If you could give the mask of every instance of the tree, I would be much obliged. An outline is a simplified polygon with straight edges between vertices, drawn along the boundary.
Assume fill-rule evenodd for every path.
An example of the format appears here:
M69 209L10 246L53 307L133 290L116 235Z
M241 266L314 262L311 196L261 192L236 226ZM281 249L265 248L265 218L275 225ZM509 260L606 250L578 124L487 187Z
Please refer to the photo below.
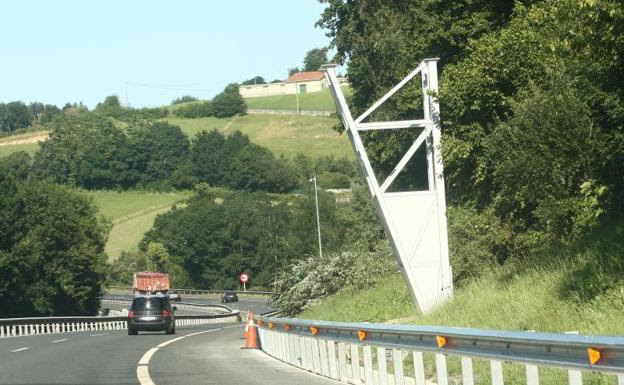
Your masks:
M0 161L0 278L0 316L7 317L66 315L96 315L98 310L105 276L104 271L105 259L104 248L108 226L97 219L97 209L90 199L69 188L35 181L21 182L4 170L5 164Z
M174 99L171 103L172 105L177 104L192 102L198 101L199 99L195 97L188 95L187 95Z
M190 145L188 138L181 130L178 126L173 125L163 122L157 122L148 127L135 132L131 140L131 145L130 154L133 169L137 172L142 183L146 184L155 183L162 183L171 177L173 173L187 161L189 157Z
M304 58L304 66L303 71L318 71L322 66L328 62L327 55L327 48L316 48L309 50L306 54Z
M152 242L147 245L146 254L146 267L148 271L155 272L166 272L166 266L169 261L169 255L163 244L156 242Z
M301 70L297 67L293 67L288 69L288 75L291 76L296 73L299 73L300 71Z
M266 84L266 83L265 79L261 76L256 76L252 78L244 81L240 84L243 85L249 85Z
M32 124L33 117L28 107L22 101L14 101L6 104L0 103L0 132L9 132L28 127Z
M109 95L111 96L107 96L103 102L98 104L95 109L104 108L117 108L121 107L121 104L117 95Z
M244 99L242 97L239 92L238 85L233 83L225 87L223 91L212 99L212 103L214 114L218 118L229 117L236 115L244 115L248 109Z

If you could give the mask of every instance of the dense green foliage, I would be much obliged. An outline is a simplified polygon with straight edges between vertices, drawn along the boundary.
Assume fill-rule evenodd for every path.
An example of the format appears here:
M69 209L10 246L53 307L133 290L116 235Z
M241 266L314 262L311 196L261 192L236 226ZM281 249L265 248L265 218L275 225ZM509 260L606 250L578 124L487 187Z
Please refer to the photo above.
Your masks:
M224 90L212 99L212 105L214 116L220 118L246 114L247 106L239 91L238 85L234 83L226 86Z
M102 292L101 287L105 277L104 270L105 262L104 245L108 229L96 216L96 209L88 198L65 187L47 183L27 180L30 159L25 153L15 153L0 161L0 317L13 317L57 315L93 315L97 313Z
M9 133L31 127L37 124L45 124L51 121L57 115L61 113L60 109L54 105L44 104L38 102L34 102L28 105L20 101L14 101L7 103L0 103L0 133Z
M327 55L327 48L316 48L309 50L306 54L304 58L303 65L304 63L303 71L318 71L322 66L328 62Z
M479 1L437 2L433 1L401 2L323 0L328 5L319 22L333 39L338 61L348 64L350 82L353 88L352 109L360 113L409 72L423 58L440 57L441 74L439 99L441 104L445 169L448 186L451 250L456 280L472 277L509 260L523 260L530 256L542 255L555 246L583 256L588 261L570 278L574 292L590 298L607 289L601 282L618 280L624 268L622 249L624 182L624 89L621 77L624 66L624 4L609 0L559 0L508 2ZM387 173L414 136L408 132L366 134L364 140L380 173ZM372 119L414 118L422 114L420 81L416 80L388 101ZM409 171L411 180L418 180L418 168Z
M272 287L279 272L278 288L285 287L284 278L296 262L318 254L316 211L314 192L310 187L302 195L296 196L241 192L233 191L224 195L217 195L205 186L197 185L195 196L189 199L185 207L179 207L157 217L153 229L148 232L141 243L141 250L147 251L150 244L156 242L164 245L172 262L183 267L187 271L194 286L206 288L231 288L237 286L237 277L242 271L249 272L252 286ZM362 252L376 260L390 256L387 244L379 242L379 236L383 231L376 221L371 220L375 215L366 191L361 187L357 187L355 197L348 203L337 203L335 194L319 191L319 208L324 255L332 260L341 259L335 255L348 246L357 245L358 249L350 253L352 261ZM328 288L324 293L333 293L333 289ZM391 271L395 270L394 265L389 264ZM345 273L346 280L352 275Z
M186 118L197 118L214 116L214 112L212 104L210 101L205 101L201 102L197 102L189 103L183 106L177 108L173 111L173 115L177 117Z
M199 99L195 97L188 95L184 95L184 96L174 99L171 103L172 105L184 103L193 102L199 101Z
M241 85L252 85L265 84L267 83L265 79L261 76L256 76L242 82L241 81Z

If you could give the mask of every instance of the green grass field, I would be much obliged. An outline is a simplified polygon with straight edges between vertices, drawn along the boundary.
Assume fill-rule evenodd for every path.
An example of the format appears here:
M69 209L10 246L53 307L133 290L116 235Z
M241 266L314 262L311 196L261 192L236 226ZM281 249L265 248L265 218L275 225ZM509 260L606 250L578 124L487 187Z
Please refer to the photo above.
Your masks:
M158 214L166 212L174 203L182 201L190 196L190 191L182 191L167 193L161 193L134 191L119 192L109 191L82 191L87 195L93 198L101 214L111 221L113 226L106 247L106 251L110 260L116 259L122 251L135 249L145 233L152 227L154 219Z
M351 158L353 155L346 135L337 133L333 128L340 120L331 117L292 116L282 115L246 115L226 119L210 118L189 119L175 118L165 119L171 123L180 126L185 133L192 137L202 130L209 130L216 129L227 134L237 130L249 136L252 142L265 146L279 156L291 157L301 152L312 157L331 155L338 157L346 156Z
M16 152L23 151L27 152L29 155L33 156L39 149L39 144L35 143L31 143L27 144L20 144L4 145L0 145L0 157L4 157Z
M278 95L259 97L253 97L245 99L249 109L296 110L296 94L291 95ZM299 104L301 110L325 111L336 111L334 103L328 88L320 92L303 93L299 95ZM342 87L346 97L350 96L352 91L350 87Z
M0 137L0 157L4 157L16 152L24 151L33 156L39 149L39 144L35 142L31 143L18 143L21 141L37 140L35 138L40 138L49 134L49 131L28 131L30 132L21 133L13 135L9 135Z

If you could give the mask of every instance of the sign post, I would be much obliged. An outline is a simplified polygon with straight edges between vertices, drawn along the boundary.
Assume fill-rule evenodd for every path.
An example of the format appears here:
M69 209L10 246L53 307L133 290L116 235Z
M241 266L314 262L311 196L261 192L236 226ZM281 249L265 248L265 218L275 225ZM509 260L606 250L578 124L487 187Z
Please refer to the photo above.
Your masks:
M246 291L246 282L247 282L249 277L248 276L246 273L241 273L239 280L243 283L244 291L245 293Z

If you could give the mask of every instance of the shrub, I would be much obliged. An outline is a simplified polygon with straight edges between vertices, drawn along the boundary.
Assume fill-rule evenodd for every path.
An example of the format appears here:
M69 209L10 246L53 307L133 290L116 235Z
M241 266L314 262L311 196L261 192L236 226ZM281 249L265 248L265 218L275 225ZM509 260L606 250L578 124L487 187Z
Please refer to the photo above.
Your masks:
M214 113L212 103L208 101L203 101L205 102L192 103L180 107L174 110L173 115L177 117L186 118L197 118L214 116Z
M274 296L273 301L288 315L295 315L320 300L345 289L356 289L371 286L382 278L397 272L398 268L394 259L388 251L389 248L380 248L374 252L353 249L341 253L325 254L321 260L318 256L310 256L292 265L280 274L276 283L278 294Z
M228 85L221 93L215 96L212 100L214 116L221 118L226 117L230 117L236 115L241 115L245 114L247 110L247 106L239 91L238 85L234 83Z

